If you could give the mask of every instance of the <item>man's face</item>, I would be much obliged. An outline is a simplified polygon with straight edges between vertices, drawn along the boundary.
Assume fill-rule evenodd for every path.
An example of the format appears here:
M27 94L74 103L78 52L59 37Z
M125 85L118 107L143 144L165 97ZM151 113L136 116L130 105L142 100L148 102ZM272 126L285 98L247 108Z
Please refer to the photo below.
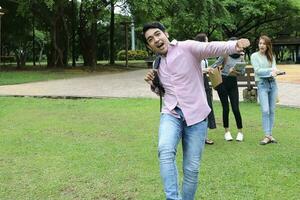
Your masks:
M147 46L155 53L157 53L161 55L166 55L168 50L169 41L168 37L168 33L164 32L157 28L150 28L152 29L148 29L145 33L145 37L147 42Z

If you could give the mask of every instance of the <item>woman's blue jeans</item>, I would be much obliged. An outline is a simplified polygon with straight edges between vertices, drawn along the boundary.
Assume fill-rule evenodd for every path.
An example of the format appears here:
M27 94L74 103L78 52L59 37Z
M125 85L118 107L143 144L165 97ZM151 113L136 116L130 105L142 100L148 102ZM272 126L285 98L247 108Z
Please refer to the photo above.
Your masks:
M202 152L204 148L206 135L207 135L207 119L192 126L187 126L183 115L180 109L176 108L175 111L180 115L180 119L168 114L161 114L159 133L158 152L160 164L160 172L162 179L167 200L193 200L195 195L198 183L198 176ZM183 158L183 169L182 198L179 190L178 173L176 163L176 155L178 143L182 138Z
M271 78L264 78L259 81L257 85L258 87L258 96L259 98L262 115L262 119L263 129L266 136L272 135L272 130L274 125L275 113L275 109L276 101L278 90L277 85L275 79Z

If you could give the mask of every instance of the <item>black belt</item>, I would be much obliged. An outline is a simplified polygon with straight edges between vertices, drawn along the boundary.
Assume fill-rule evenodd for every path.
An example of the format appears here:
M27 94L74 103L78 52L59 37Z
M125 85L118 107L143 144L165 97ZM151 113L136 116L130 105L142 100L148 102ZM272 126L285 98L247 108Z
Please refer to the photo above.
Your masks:
M275 81L275 78L273 77L266 77L268 78L263 78L266 80L270 82Z

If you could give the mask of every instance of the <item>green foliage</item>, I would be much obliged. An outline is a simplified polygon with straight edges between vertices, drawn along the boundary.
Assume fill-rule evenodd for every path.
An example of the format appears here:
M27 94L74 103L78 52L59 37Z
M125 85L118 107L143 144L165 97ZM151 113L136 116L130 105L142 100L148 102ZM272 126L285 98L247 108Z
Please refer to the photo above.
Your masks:
M54 4L55 4L55 1L53 0L43 0L42 3L43 1L50 10L52 9ZM64 1L63 3L65 3ZM61 0L61 2L62 2L62 1Z
M300 1L298 0L289 0L292 4L293 5L299 9L300 12Z
M107 7L108 3L103 3L107 1L96 0L92 0L94 1L82 1L80 5L82 10L81 16L82 14L84 18L83 18L86 28L91 28L92 24L99 21L100 23L104 23L109 21L109 9L107 9Z
M147 58L148 56L148 55L147 51L141 50L128 50L128 60L143 60ZM125 60L126 58L126 51L124 50L122 50L117 53L117 59L120 60Z
M195 0L185 1L179 0L168 0L166 1L152 1L147 4L144 2L143 7L141 2L137 3L130 3L133 1L129 1L134 14L138 16L137 23L144 23L147 21L160 21L166 25L168 31L177 39L189 39L193 38L199 32L206 32L209 36L215 31L218 26L223 23L223 20L226 20L227 12L221 2L217 0L205 0L201 1ZM152 16L149 20L149 16Z
M158 2L154 1L152 5L153 6L140 8L141 4L136 2L131 4L134 13L139 13L139 9L144 13L150 13L150 20L142 15L139 15L138 22L142 24L148 21L158 20L164 23L172 37L180 40L191 39L199 32L206 32L211 40L223 40L232 36L243 37L248 37L253 41L262 33L266 33L271 37L275 37L282 31L287 32L292 35L295 35L295 30L300 31L299 18L299 5L298 1L292 0L287 1L277 0L225 0L221 1L215 0L205 0L201 1L195 0L186 1L174 0L172 1L165 1L156 7L151 7L156 5ZM159 12L162 10L166 11L163 13ZM279 23L284 26L278 26Z
M37 30L36 32L35 30L35 36L37 40L39 40L44 41L46 38L46 33L42 31Z
M228 18L228 13L223 4L219 1L213 0L208 0L200 1L194 0L196 1L189 1L182 5L178 5L177 8L181 10L179 13L175 10L173 10L174 16L172 19L172 28L176 30L177 29L176 35L177 35L182 39L193 39L197 33L202 32L206 33L210 39L211 34L226 21L227 16ZM178 1L179 4L182 2Z
M229 11L230 17L226 20L222 26L223 32L226 37L236 36L239 37L246 37L250 39L254 44L257 39L261 34L265 34L273 38L278 37L279 34L283 33L287 35L293 36L295 31L300 29L299 23L296 22L296 17L299 21L299 9L293 4L289 1L275 0L260 0L256 1L248 0L225 0L224 3L225 8ZM256 46L251 46L252 50L254 50ZM280 26L277 24L280 23ZM289 12L285 11L289 10Z
M300 29L300 0L222 0L163 0L113 0L114 3L118 2L119 7L128 6L133 18L135 22L136 36L140 38L141 27L145 23L151 21L160 21L165 24L170 35L170 39L175 38L179 40L192 39L199 32L206 32L210 40L225 40L229 37L234 36L250 38L253 43L261 33L268 34L271 38L276 38L279 34L283 33L293 37L299 35ZM61 58L52 58L51 55L59 56L60 52L67 51L63 53L64 60L70 58L70 44L72 36L72 8L71 3L67 0L19 0L17 1L5 0L1 2L1 6L10 11L2 17L2 45L4 50L11 54L17 49L21 48L27 52L32 52L32 20L35 19L36 41L40 44L35 46L37 52L40 50L44 55L48 55L48 61L59 61ZM110 1L104 0L92 0L78 1L74 0L75 4L75 15L77 16L75 20L76 34L76 56L79 56L91 49L87 44L90 40L92 44L97 43L98 50L97 57L103 59L107 59L110 51L106 51L109 47L109 41L110 12L109 5ZM115 38L114 42L116 52L124 48L124 34L123 27L119 25L120 21L131 18L122 16L116 14ZM138 41L137 48L144 48L142 42ZM31 53L27 53L27 58L31 57ZM98 40L91 41L92 36ZM54 52L57 47L61 49ZM58 34L54 38L54 33Z
M62 2L60 3L64 2L65 4L65 0L55 0L57 1L51 0L33 0L35 1L29 0L18 0L18 7L17 14L25 17L28 16L32 16L33 13L32 12L33 9L36 9L35 12L39 12L39 10L40 8L45 6L49 11L52 11L54 9L55 3ZM37 5L38 5L38 7L34 6ZM45 12L44 14L46 14Z

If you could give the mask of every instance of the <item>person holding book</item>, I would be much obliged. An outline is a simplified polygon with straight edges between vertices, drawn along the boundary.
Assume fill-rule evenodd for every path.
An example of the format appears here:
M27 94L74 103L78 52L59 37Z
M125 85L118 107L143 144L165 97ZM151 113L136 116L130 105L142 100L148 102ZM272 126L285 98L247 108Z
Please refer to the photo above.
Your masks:
M259 45L258 43L259 50L251 55L251 63L254 69L255 75L255 80L257 84L258 90L258 96L260 104L262 115L262 123L265 137L260 141L260 145L265 145L271 143L278 143L273 136L273 132L272 132L274 124L275 114L275 108L277 95L278 91L277 84L275 78L276 76L284 73L277 69L276 65L275 56L273 56L271 39L264 35L259 38Z
M245 68L239 71L235 69L235 65L240 63L244 61L244 55L243 51L238 53L230 54L229 56L219 57L215 63L211 66L212 68L221 67L222 71L221 70L222 78L222 83L218 85L215 89L216 89L222 105L223 115L223 126L225 130L224 139L227 141L232 141L233 138L229 129L229 97L231 106L235 119L238 132L235 140L240 142L244 140L244 135L242 131L243 126L242 123L242 118L240 113L239 104L239 93L237 83L237 76L245 74ZM234 37L228 40L238 40Z
M212 98L212 89L209 85L208 75L209 69L208 65L208 61L207 59L203 59L202 61L201 59L201 66L203 74L204 86L205 88L208 105L210 106L211 110L211 111L208 116L208 128L211 129L216 129L216 125L214 113L213 109ZM196 35L195 40L197 41L204 42L208 42L208 38L206 34L204 33L200 33ZM214 143L215 142L207 137L206 136L205 143L209 145L213 145Z

